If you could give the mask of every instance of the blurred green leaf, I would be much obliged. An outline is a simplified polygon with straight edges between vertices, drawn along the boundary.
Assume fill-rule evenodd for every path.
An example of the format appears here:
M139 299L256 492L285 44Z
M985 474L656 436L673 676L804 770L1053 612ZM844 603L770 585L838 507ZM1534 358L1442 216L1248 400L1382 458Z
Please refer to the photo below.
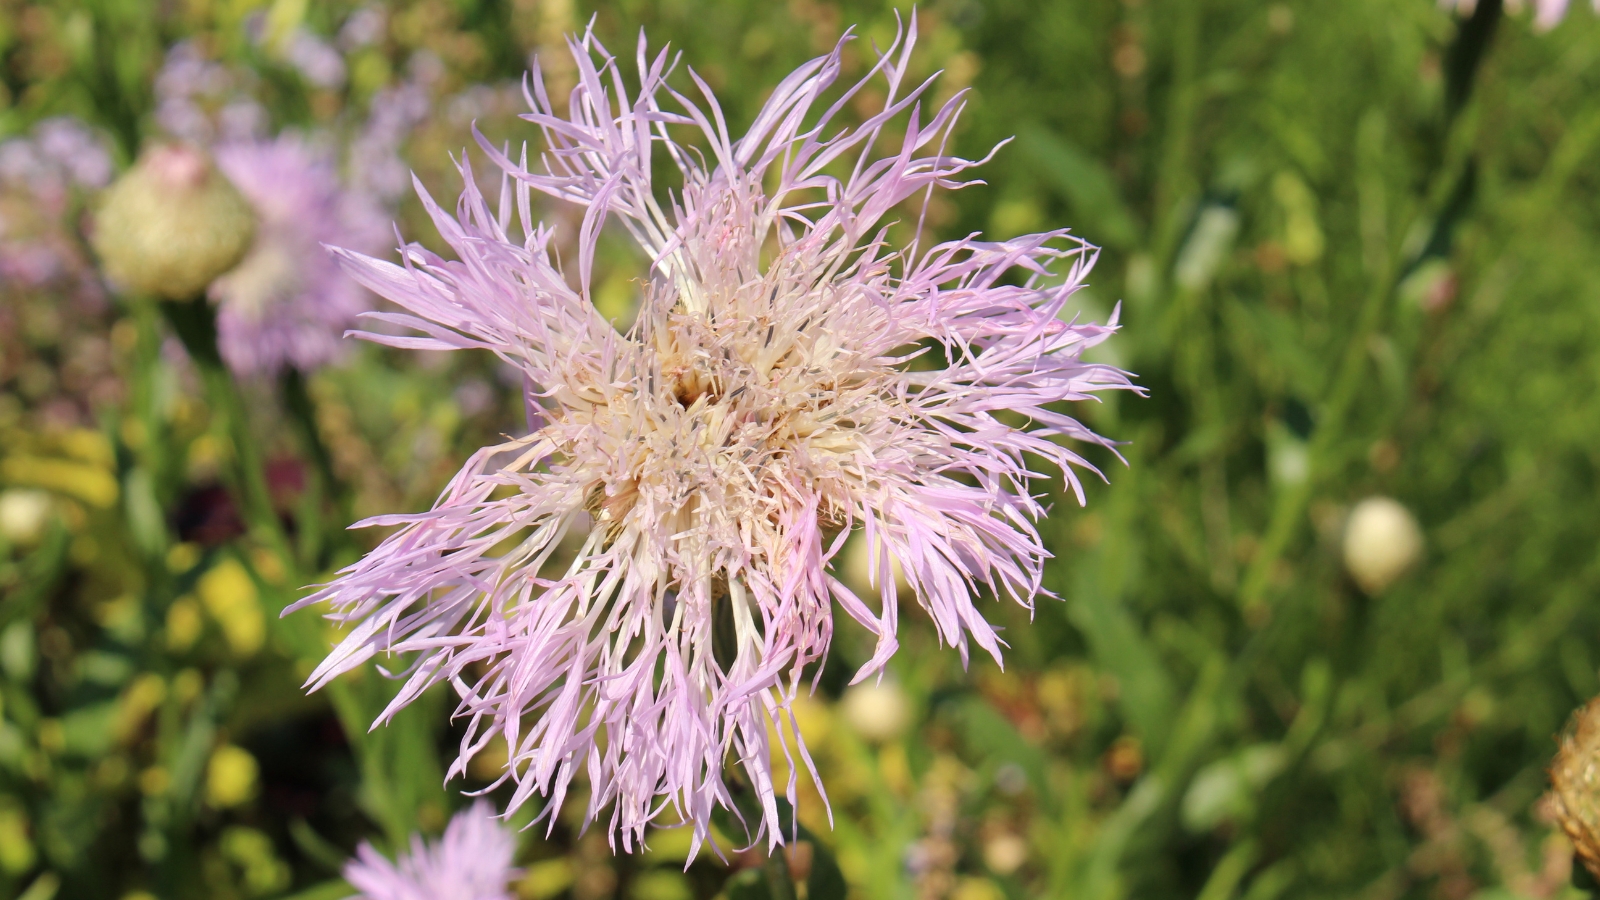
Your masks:
M989 704L979 697L967 696L953 702L950 711L953 719L958 723L963 739L990 773L1007 764L1019 766L1027 777L1029 786L1043 806L1050 808L1050 789L1047 775L1048 757L1042 750L1021 736L1013 725Z
M1117 679L1118 699L1134 729L1152 749L1157 750L1164 745L1172 722L1174 691L1160 659L1127 612L1107 597L1081 592L1067 599L1068 617L1085 636L1095 660Z
M63 735L63 751L83 758L95 758L107 752L115 741L115 724L119 708L118 700L110 700L71 710L60 718Z
M351 895L352 887L342 879L334 879L295 893L283 895L280 900L341 900Z
M1135 246L1140 238L1141 228L1121 196L1112 172L1094 158L1073 145L1069 140L1031 122L1020 127L1017 139L1019 151L1046 180L1067 199L1081 224L1075 230L1088 240L1124 250Z
M1244 748L1236 753L1207 765L1196 774L1184 796L1182 810L1184 824L1193 831L1204 832L1224 821L1245 819L1251 814L1254 799L1270 780L1282 772L1288 761L1284 749L1278 745L1264 744Z

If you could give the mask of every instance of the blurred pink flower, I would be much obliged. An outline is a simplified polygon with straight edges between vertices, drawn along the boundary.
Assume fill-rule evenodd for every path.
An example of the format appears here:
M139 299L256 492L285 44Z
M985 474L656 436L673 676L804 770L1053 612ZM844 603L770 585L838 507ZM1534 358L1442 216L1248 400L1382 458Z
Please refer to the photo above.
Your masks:
M507 884L518 874L512 865L517 843L514 834L495 819L493 808L485 801L479 801L453 818L439 841L430 845L414 835L410 853L392 864L367 843L358 848L357 857L346 865L343 875L363 900L513 900Z
M402 157L401 149L408 135L426 121L432 109L432 96L439 77L437 59L420 50L411 60L407 77L401 82L378 91L371 100L369 115L352 141L349 157L352 184L387 203L397 202L410 183L409 171Z
M1535 14L1535 27L1541 30L1548 30L1561 22L1566 16L1571 0L1527 0L1533 6ZM1462 14L1470 14L1476 7L1478 0L1439 0L1442 6ZM1506 0L1506 8L1513 13L1520 13L1525 7L1525 0ZM1593 8L1600 13L1600 0L1593 0Z
M355 277L408 312L369 316L424 336L363 335L403 349L486 348L524 373L531 434L475 453L429 512L368 519L399 531L295 608L326 602L351 631L309 679L314 688L380 654L409 654L404 683L384 719L438 682L452 684L469 725L452 776L497 735L508 744L513 809L539 792L553 815L581 768L589 778L588 821L610 806L610 833L630 852L658 816L693 823L698 851L715 807L733 805L722 767L736 761L764 809L752 833L782 842L776 795L795 800L799 768L815 772L789 707L833 636L832 601L876 635L876 651L855 680L878 674L897 648L893 560L943 637L966 658L972 643L999 660L1003 643L974 603L979 592L1032 606L1047 553L1033 523L1046 512L1032 466L1053 464L1083 502L1076 469L1093 467L1058 438L1108 445L1056 405L1131 385L1125 372L1080 358L1116 329L1065 316L1098 251L1063 230L990 242L971 237L924 247L919 213L933 188L959 188L975 162L945 153L962 94L926 117L920 101L931 82L907 83L915 20L862 80L810 115L841 72L844 41L780 82L744 137L733 140L710 89L691 71L701 102L667 87L668 56L638 47L639 94L629 97L617 63L590 33L570 44L578 69L568 117L555 113L536 66L528 99L548 146L537 173L478 141L506 174L496 205L481 196L463 159L464 192L453 217L417 188L456 261L409 244L401 266L341 252ZM591 304L592 268L601 227L613 218L636 239L652 262L636 323L622 335ZM532 189L583 206L573 289L551 254L552 229L532 221ZM880 602L858 598L831 571L846 535L864 528ZM838 114L877 79L884 108L853 129ZM774 785L773 755L789 758L787 784ZM671 188L651 181L660 163L675 174ZM704 148L678 143L678 128L696 133Z
M15 290L28 291L65 286L75 298L97 307L104 293L97 273L81 251L73 214L80 211L85 198L110 182L113 166L108 143L85 123L69 117L56 117L36 123L30 134L0 141L0 292Z
M382 209L364 193L342 189L331 161L294 136L282 136L269 141L239 141L216 147L216 164L251 204L259 216L255 241L242 262L211 285L210 294L218 303L218 346L229 367L239 374L274 374L286 365L309 371L338 358L343 332L375 304L373 297L344 272L322 244L331 242L372 252L383 246L390 235Z
M154 116L157 125L170 136L192 144L207 146L217 142L258 140L270 126L267 110L251 95L256 79L250 71L210 60L198 42L186 40L174 45L168 52L154 82L156 105Z

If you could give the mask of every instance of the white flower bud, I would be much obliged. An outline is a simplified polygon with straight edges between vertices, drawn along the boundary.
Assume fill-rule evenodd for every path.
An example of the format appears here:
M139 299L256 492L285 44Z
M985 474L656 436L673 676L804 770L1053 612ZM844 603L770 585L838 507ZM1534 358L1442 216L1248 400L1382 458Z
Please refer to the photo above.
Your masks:
M0 494L0 535L13 544L26 545L37 541L45 527L51 512L52 504L50 496L43 491L28 489L10 489Z
M238 263L250 245L255 231L255 215L249 204L201 151L184 145L164 145L150 150L105 192L95 218L93 244L102 261L106 277L120 289L170 300L187 300L201 295L210 283Z
M1417 561L1423 548L1422 533L1414 517L1402 504L1388 497L1376 496L1362 500L1352 511L1345 526L1343 552L1346 568L1359 587L1370 596L1381 593Z
M1027 861L1029 850L1026 841L1018 835L1008 832L1002 832L992 837L984 843L982 854L986 866L993 872L1002 876L1010 875L1018 869Z
M844 552L842 579L851 590L861 597L870 601L880 597L881 583L874 578L872 571L874 560L864 533L858 533L850 539ZM895 597L905 601L912 601L914 594L898 561L890 556L889 563L894 582Z
M902 735L910 723L911 712L909 700L898 684L886 678L881 681L869 681L850 687L845 693L841 702L844 719L851 728L864 739L876 743L888 742Z
M1240 227L1240 215L1230 207L1219 204L1211 204L1203 208L1187 240L1180 250L1174 266L1174 279L1179 286L1190 291L1199 291L1208 285L1226 260Z

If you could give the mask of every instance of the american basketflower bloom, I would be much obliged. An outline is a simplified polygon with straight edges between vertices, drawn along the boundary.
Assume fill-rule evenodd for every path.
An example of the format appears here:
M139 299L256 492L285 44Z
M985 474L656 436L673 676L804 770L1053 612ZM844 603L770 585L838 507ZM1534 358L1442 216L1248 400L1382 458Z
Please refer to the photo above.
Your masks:
M218 303L218 343L225 362L238 374L274 374L287 365L308 371L334 360L341 350L342 333L376 303L320 245L331 242L371 252L392 241L382 209L364 193L343 189L331 161L297 137L285 135L269 141L245 141L223 144L215 149L216 164L256 211L259 220L253 244L238 265L210 285L209 293Z
M363 335L396 348L490 350L525 375L531 434L477 451L428 512L368 519L399 530L296 607L325 603L352 629L309 679L316 687L380 654L409 654L404 683L385 717L441 681L453 686L469 725L452 776L497 735L506 740L513 809L538 792L557 810L580 769L589 781L587 820L610 808L609 833L629 852L656 818L693 823L699 849L714 808L734 803L723 765L736 763L764 809L751 833L781 843L777 795L794 799L801 766L816 776L789 707L825 655L833 632L832 602L876 635L876 651L854 679L878 674L898 647L892 559L939 633L966 658L972 644L999 659L1003 644L974 601L981 593L1032 606L1047 554L1034 523L1047 509L1032 491L1041 462L1059 469L1081 503L1083 458L1058 438L1108 445L1057 405L1131 384L1125 372L1081 358L1116 329L1065 315L1097 252L1064 230L1000 240L894 245L897 226L915 235L932 189L961 187L974 162L944 150L964 99L958 94L927 118L920 102L932 82L908 82L915 21L858 83L823 101L843 68L841 44L782 80L741 139L733 139L710 89L691 71L698 102L668 86L669 55L638 48L638 91L630 95L618 64L591 34L571 42L578 83L558 115L535 67L528 100L547 147L537 171L478 141L504 172L499 202L490 205L462 160L465 188L454 216L417 187L454 260L408 245L400 266L341 251L349 272L406 311L371 316L422 336ZM652 263L636 323L623 335L595 310L589 294L598 235L612 219L633 235ZM584 207L574 272L558 268L549 228L532 222L532 190ZM859 527L871 549L876 602L854 595L831 571L846 536ZM884 108L853 128L838 118L875 80ZM787 784L774 784L774 755L789 759ZM652 181L658 168L673 173L671 187Z
M494 818L494 811L487 802L481 801L455 815L438 842L427 845L420 836L413 836L411 852L392 864L368 844L363 844L342 872L346 881L359 892L360 900L513 900L507 885L516 874L512 864L516 848L515 836Z

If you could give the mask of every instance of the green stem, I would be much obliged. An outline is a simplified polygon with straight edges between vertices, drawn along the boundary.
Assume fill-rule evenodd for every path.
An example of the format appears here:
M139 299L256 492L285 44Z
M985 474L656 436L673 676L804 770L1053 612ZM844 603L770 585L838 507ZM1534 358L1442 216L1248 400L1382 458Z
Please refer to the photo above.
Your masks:
M1279 493L1260 546L1243 577L1238 595L1240 606L1248 613L1259 610L1274 566L1296 534L1316 484L1317 476L1325 474L1333 442L1342 432L1342 424L1353 402L1365 374L1365 361L1371 338L1375 334L1397 280L1392 270L1365 298L1353 336L1347 344L1319 422L1308 446L1310 471L1305 479Z
M1393 256L1386 270L1366 296L1351 337L1347 343L1308 447L1309 474L1302 482L1279 493L1260 546L1244 575L1238 595L1240 607L1247 615L1261 612L1272 569L1298 532L1311 497L1320 479L1332 473L1335 442L1345 433L1344 426L1365 377L1370 346L1403 279L1416 262L1441 242L1441 235L1461 213L1468 199L1474 172L1470 149L1473 116L1463 115L1464 123L1451 140L1452 158L1435 176L1418 221L1429 224L1434 236L1425 245L1409 254Z
M331 502L334 516L341 525L353 520L353 498L349 485L340 479L334 467L332 455L322 437L316 421L316 405L307 387L305 375L291 366L283 374L279 384L284 405L312 464L312 471L301 516L300 553L310 571L319 571L326 566L330 552L335 549L329 546L349 533L338 528L329 529L324 526L324 502Z
M433 733L414 716L405 720L404 734L368 735L368 727L393 696L394 689L337 681L324 688L359 765L370 812L379 821L391 846L401 848L416 828L418 808L442 792L442 772L432 750ZM227 476L254 535L266 543L281 561L290 585L305 584L307 566L317 566L315 538L298 558L274 507L258 445L251 433L245 403L218 352L214 311L204 297L181 303L161 303L160 309L199 369L213 413L221 418L234 452ZM286 406L301 428L319 478L331 474L331 461L316 432L312 407L303 383L296 377L286 382ZM327 653L322 632L314 618L304 616L278 619L278 631L295 656L318 660Z
M185 302L162 302L160 309L198 369L213 413L221 418L232 449L232 465L228 467L227 476L240 503L243 517L258 538L265 541L279 556L291 578L298 573L297 560L273 505L264 466L256 440L250 432L245 404L218 351L214 309L204 296Z
M1180 0L1172 11L1171 25L1173 68L1167 104L1160 162L1153 194L1155 218L1153 256L1160 272L1169 273L1185 223L1185 214L1189 208L1187 200L1195 191L1190 156L1199 96L1197 88L1201 21L1201 0Z
M780 848L771 853L763 865L763 875L771 900L796 900L797 893L784 850Z

